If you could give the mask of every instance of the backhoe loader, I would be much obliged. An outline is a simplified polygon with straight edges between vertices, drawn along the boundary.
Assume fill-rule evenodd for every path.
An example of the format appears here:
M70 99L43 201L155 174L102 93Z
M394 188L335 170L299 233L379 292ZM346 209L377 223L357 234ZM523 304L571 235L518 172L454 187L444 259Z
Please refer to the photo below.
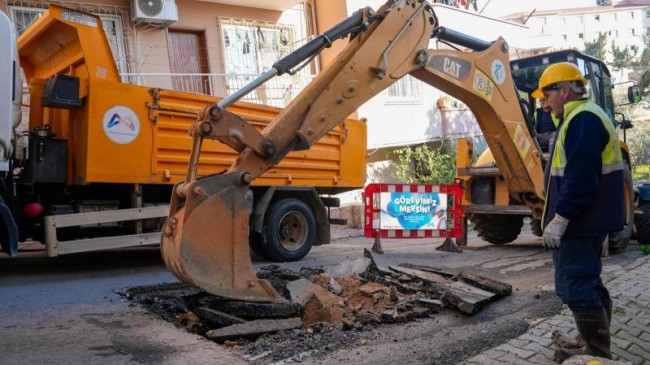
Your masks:
M464 212L474 224L474 229L482 239L493 244L504 244L514 241L520 233L526 216L531 216L530 209L510 196L507 184L500 176L502 170L493 157L491 149L484 151L475 163L471 164L472 158L471 145L465 141L460 141L458 151L458 177L464 181L465 193L463 201ZM575 50L564 50L518 59L511 62L512 77L518 90L527 95L537 88L539 77L546 67L556 62L572 62L582 71L588 81L588 95L591 100L603 108L614 122L615 126L624 130L633 126L621 113L616 113L612 91L611 75L606 65L600 60ZM632 223L634 219L634 189L630 167L631 163L628 148L624 141L619 142L626 165L625 174L625 193L628 225L621 231L610 234L608 238L609 253L618 253L625 249L632 235ZM541 237L542 233L541 221L534 216L530 219L532 233ZM637 86L631 86L628 90L629 103L635 102L634 97ZM540 150L548 157L548 151ZM527 99L534 106L534 100ZM531 124L531 131L535 130Z
M376 11L366 7L278 62L268 71L234 94L203 109L191 131L193 146L185 181L174 186L171 200L170 215L163 228L161 250L167 267L181 280L215 295L245 301L268 302L276 300L277 294L267 281L257 279L250 260L248 243L249 219L252 203L249 185L258 177L280 161L290 151L307 149L365 102L406 75L410 75L459 99L472 110L490 148L500 175L507 189L508 199L522 206L535 217L540 218L544 207L542 154L530 130L529 96L523 102L514 82L510 65L508 44L502 37L490 43L439 26L433 7L424 0L391 0ZM290 73L308 62L332 42L349 36L349 44L261 133L252 128L239 116L228 110L229 106L274 76ZM239 157L224 173L198 177L197 171L203 139L216 139L239 152ZM431 38L459 47L445 50L428 49Z

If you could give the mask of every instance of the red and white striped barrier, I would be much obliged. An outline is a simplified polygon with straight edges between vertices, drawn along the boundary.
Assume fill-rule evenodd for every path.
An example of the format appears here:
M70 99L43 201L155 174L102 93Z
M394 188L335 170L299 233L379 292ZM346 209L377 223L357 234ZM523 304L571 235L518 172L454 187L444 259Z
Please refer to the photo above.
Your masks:
M368 238L453 238L462 236L462 208L461 203L462 189L459 184L442 185L420 184L385 184L370 184L365 188L364 217L364 235ZM398 219L390 215L390 199L394 199L394 203L406 203L398 208L406 213L401 214L401 222L409 226L409 218L419 221L414 225L422 225L416 229L397 229ZM446 229L440 229L441 224L436 224L436 211L430 211L437 208L443 211ZM428 213L431 218L430 222L425 222ZM408 217L412 212L414 217ZM439 223L442 216L438 216Z

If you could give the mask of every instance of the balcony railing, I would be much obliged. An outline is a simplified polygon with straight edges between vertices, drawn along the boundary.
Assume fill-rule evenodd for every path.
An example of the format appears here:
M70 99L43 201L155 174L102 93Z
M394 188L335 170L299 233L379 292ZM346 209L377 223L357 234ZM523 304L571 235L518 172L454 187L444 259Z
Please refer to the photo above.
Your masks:
M139 85L162 88L171 90L197 93L223 97L230 95L258 77L258 74L204 74L200 73L190 74L158 73L121 73L123 82ZM311 80L313 76L297 74L292 76L287 74L274 78L244 97L242 100L254 103L285 108L302 90Z

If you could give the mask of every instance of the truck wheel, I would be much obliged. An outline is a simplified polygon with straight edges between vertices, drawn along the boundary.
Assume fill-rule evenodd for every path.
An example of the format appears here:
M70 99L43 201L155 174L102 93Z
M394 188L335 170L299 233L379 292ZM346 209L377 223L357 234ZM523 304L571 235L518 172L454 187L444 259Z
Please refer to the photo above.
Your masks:
M625 194L624 198L626 203L627 220L627 224L622 231L609 234L608 238L609 252L613 254L619 253L624 251L628 245L633 233L633 223L635 218L634 211L634 199L632 175L628 164L626 162L624 170L624 185Z
M479 237L488 242L494 244L505 244L514 241L520 233L523 225L524 216L518 215L512 215L482 214L472 214L469 220L475 224L474 228L477 232Z
M650 244L650 203L646 202L641 204L640 207L642 213L635 216L636 235L637 241L640 245L646 245Z
M275 201L267 211L264 218L265 243L262 248L267 257L275 261L296 261L302 259L311 249L315 240L316 234L316 221L313 213L307 204L298 199L290 198Z
M536 219L531 217L530 220L531 230L533 234L537 237L542 237L543 235L543 230L542 226L541 219Z

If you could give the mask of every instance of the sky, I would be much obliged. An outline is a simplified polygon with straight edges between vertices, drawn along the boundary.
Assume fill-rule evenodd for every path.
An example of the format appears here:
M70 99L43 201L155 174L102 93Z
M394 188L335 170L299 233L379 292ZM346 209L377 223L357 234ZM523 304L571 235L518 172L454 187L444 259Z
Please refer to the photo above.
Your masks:
M567 8L587 7L596 5L596 0L517 0L477 0L478 9L480 10L485 6L483 14L490 16L497 17L503 16L519 12L529 12L535 9L539 10L543 10Z

